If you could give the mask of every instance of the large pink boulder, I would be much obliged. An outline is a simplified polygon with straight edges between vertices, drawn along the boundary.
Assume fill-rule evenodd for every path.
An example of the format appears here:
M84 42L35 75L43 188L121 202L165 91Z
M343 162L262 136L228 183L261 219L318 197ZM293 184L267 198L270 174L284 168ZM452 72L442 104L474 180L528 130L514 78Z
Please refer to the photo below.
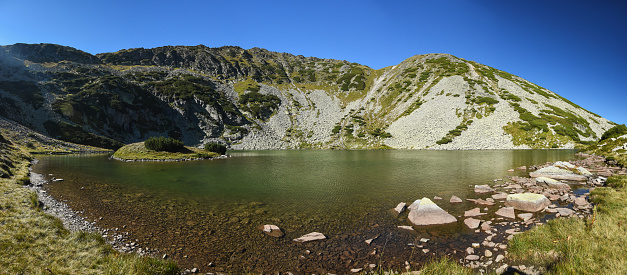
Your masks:
M426 198L422 198L416 208L410 207L410 211L408 217L410 222L416 225L437 225L446 224L450 223L457 222L457 219L431 201L430 199Z

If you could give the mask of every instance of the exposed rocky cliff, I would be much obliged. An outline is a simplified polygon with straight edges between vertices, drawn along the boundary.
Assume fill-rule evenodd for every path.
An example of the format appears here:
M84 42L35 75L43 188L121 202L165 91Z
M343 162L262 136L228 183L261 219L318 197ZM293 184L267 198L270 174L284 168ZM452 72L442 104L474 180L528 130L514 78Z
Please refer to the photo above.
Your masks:
M444 54L416 55L397 65L378 70L345 61L298 56L255 48L246 50L238 47L170 46L148 49L132 49L93 55L68 47L49 44L17 44L0 48L0 114L40 132L69 141L111 147L143 140L150 136L167 135L180 138L188 145L201 145L212 140L224 143L236 149L333 148L483 149L536 148L572 148L576 142L597 140L613 123L580 107L552 92L511 74L474 62Z

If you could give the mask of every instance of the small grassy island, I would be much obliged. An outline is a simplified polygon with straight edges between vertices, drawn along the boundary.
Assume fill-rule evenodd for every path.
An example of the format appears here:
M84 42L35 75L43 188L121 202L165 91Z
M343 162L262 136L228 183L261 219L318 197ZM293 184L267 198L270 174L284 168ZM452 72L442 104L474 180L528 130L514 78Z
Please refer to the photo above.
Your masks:
M143 142L135 143L124 146L117 150L112 156L115 159L126 161L147 161L151 160L156 161L176 161L191 160L208 159L218 157L227 150L215 152L217 150L209 150L212 148L219 145L213 145L214 143L206 144L205 150L192 147L184 146L183 143L175 139L160 137L158 138L151 138ZM211 146L206 146L211 144Z

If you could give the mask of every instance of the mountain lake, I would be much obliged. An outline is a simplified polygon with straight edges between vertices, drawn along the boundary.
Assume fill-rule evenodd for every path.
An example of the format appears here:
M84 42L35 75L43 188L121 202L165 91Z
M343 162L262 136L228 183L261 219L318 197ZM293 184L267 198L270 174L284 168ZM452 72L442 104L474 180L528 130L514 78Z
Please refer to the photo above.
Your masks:
M296 274L348 273L350 269L367 267L372 264L383 270L402 270L409 263L414 271L431 258L447 255L463 257L463 249L486 237L464 226L462 212L477 207L464 199L476 198L472 184L495 184L495 179L506 179L508 175L528 176L525 170L506 171L516 167L577 159L575 150L491 150L485 151L373 150L276 150L272 151L229 151L231 158L226 159L182 162L123 162L109 159L107 155L36 156L39 161L33 168L33 172L44 174L47 180L56 177L65 180L46 184L46 191L100 227L125 236L137 246L158 251L158 258L166 254L183 268L198 268L201 272L258 273L292 272ZM398 217L390 211L400 202L411 203L424 197L433 199L435 195L444 198L433 202L459 219L457 223L445 226L415 227L416 231L398 229L398 225L409 225L406 212ZM306 243L298 243L291 240L311 232L322 232L328 239ZM281 238L267 236L258 228L265 224L278 225L286 235ZM464 203L449 204L452 194L462 198ZM490 209L486 218L491 217L496 209ZM368 245L365 240L374 238Z

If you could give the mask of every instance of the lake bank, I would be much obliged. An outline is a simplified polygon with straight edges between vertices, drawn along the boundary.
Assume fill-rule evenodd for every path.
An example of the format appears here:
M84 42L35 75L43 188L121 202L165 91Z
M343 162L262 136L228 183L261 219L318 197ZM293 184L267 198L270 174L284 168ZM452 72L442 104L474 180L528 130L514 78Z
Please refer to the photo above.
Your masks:
M17 147L13 143L2 140L0 144L0 156L3 166L3 172L9 172L0 177L0 191L3 195L0 199L0 249L3 255L0 259L0 269L10 274L41 274L45 273L56 274L84 274L101 273L118 274L130 272L135 273L147 273L174 274L179 268L172 262L164 261L149 257L144 257L113 251L98 234L82 232L70 232L65 228L60 220L42 211L43 205L36 192L24 187L30 183L29 172L31 156Z
M277 211L270 205L253 201L245 204L246 199L235 206L231 205L222 210L204 211L201 202L193 204L198 209L190 211L188 204L194 201L194 197L184 196L180 198L172 198L172 202L158 205L150 205L149 201L155 199L156 194L137 193L136 186L125 186L133 189L131 193L119 194L127 203L109 198L84 196L94 190L83 181L83 186L75 185L75 192L84 194L75 198L93 202L87 209L93 209L97 212L87 214L96 221L99 217L97 208L103 208L104 218L96 223L121 228L125 225L132 239L136 239L143 245L150 247L160 247L184 266L186 261L193 265L198 259L193 251L207 255L209 259L200 267L201 271L219 271L220 266L226 270L235 267L264 268L264 263L241 261L257 254L252 252L257 250L260 256L269 254L290 259L283 263L301 270L318 269L317 263L328 261L351 261L354 266L376 264L380 266L379 261L372 263L367 254L377 250L375 258L384 253L382 268L403 268L405 259L413 258L411 266L414 271L432 258L453 253L451 246L457 247L454 234L444 234L428 229L420 229L415 233L401 232L396 226L404 224L403 217L399 219L391 217L387 211L398 203L399 199L394 199L383 206L374 208L364 213L365 217L353 222L342 215L337 217L338 222L320 223L323 216L313 215L308 219L299 215L288 218L282 218L278 215L265 213ZM276 223L286 231L287 237L276 240L266 239L257 228L259 223L265 224L269 222ZM315 229L321 229L329 238L324 243L294 244L290 240ZM466 234L464 245L470 246L475 242L482 243L485 239L471 237L474 232L462 228L463 223L453 230ZM458 215L463 214L468 205L461 207L447 206L437 202L444 208ZM429 247L408 246L407 244L418 243L420 238L429 238ZM410 202L419 197L415 194L399 200ZM124 204L135 207L135 215L125 210ZM206 244L217 241L222 243L208 250ZM117 188L114 183L104 182L109 191ZM363 240L377 237L371 245L366 245ZM163 218L161 214L164 209L173 218ZM71 187L66 181L52 185ZM401 154L394 157L406 161L408 156ZM270 264L265 265L266 268L274 268L282 262L275 262L274 266ZM254 217L260 215L264 217L276 216L259 220ZM292 226L294 217L301 226ZM215 223L218 228L208 226L209 222ZM430 253L423 253L420 249L430 249ZM136 170L146 168L140 165L133 168ZM530 164L534 160L533 156L525 163ZM282 196L286 195L284 191L276 190ZM468 199L472 196L456 194ZM347 268L335 263L336 268ZM394 261L392 255L402 259ZM225 232L222 228L228 228L231 233ZM73 199L65 196L68 201L72 203ZM321 200L321 205L329 206L325 202ZM245 242L237 238L245 236ZM112 212L120 218L111 217ZM373 155L375 160L382 155ZM442 192L442 197L451 196ZM307 250L311 252L307 255L302 254ZM136 205L148 203L145 207ZM270 161L263 157L260 161ZM223 210L230 214L222 215ZM163 166L166 170L173 167ZM151 232L148 228L158 229ZM295 257L297 265L292 261ZM389 232L395 232L388 237ZM178 236L188 236L182 239ZM469 194L475 193L470 189ZM508 168L513 166L506 164Z

